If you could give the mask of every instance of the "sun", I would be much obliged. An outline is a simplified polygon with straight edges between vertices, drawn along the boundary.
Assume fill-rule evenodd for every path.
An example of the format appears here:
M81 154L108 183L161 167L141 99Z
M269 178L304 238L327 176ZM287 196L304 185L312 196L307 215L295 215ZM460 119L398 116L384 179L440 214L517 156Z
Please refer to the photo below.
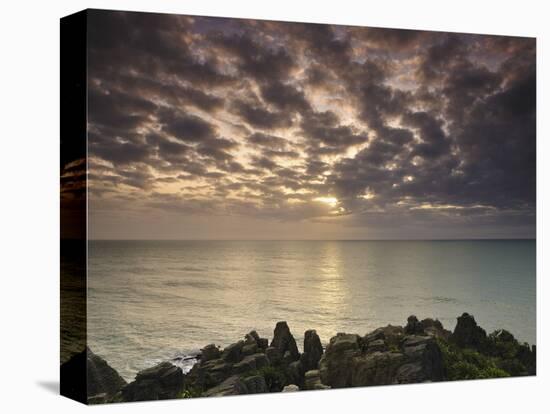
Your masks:
M318 197L313 200L316 201L321 202L330 205L331 207L335 207L339 202L337 198L333 197Z

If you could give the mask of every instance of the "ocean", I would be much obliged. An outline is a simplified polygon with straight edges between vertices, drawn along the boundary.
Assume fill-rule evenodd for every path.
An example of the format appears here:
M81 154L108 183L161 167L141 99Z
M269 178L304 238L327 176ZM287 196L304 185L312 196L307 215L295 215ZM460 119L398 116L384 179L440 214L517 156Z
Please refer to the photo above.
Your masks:
M300 347L305 329L316 329L325 344L336 332L365 333L380 326L406 323L407 316L414 314L420 319L428 317L438 318L448 330L454 329L456 318L464 312L472 313L480 325L489 332L501 327L510 331L520 340L534 344L536 339L536 242L531 240L488 240L484 241L93 241L89 242L88 305L88 343L92 351L105 358L126 380L132 380L137 372L158 362L195 353L206 344L229 345L254 328L262 336L271 338L276 321L286 320ZM185 369L192 362L180 362Z

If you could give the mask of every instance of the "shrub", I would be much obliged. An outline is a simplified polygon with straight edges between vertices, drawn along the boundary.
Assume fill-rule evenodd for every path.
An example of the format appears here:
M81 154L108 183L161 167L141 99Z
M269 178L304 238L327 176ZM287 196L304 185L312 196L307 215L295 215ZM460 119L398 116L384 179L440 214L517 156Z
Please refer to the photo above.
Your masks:
M506 370L501 366L496 366L500 359L484 355L472 349L463 349L439 339L438 343L441 349L443 362L447 377L450 380L484 379L493 378L509 377L511 373Z
M197 387L187 387L179 394L179 396L177 397L186 399L187 398L194 398L201 397L202 393L201 389Z

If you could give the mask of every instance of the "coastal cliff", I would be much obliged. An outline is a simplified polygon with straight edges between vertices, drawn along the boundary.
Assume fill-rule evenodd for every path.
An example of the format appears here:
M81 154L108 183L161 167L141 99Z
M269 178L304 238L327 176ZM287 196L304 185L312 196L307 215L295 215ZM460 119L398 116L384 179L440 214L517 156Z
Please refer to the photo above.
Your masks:
M283 321L277 322L271 342L266 338L261 338L256 331L251 331L241 340L222 349L214 344L207 344L197 356L197 361L186 375L180 368L167 361L138 373L133 382L127 384L112 367L88 348L61 366L61 370L71 370L77 361L87 360L87 402L91 404L118 402L233 395L398 384L536 375L536 347L519 343L509 331L498 330L488 335L476 322L472 315L465 313L458 318L453 332L446 330L438 320L430 319L419 320L414 316L409 317L405 326L385 326L363 335L340 333L331 338L325 349L315 330L305 331L303 353L299 352L298 347L287 323Z

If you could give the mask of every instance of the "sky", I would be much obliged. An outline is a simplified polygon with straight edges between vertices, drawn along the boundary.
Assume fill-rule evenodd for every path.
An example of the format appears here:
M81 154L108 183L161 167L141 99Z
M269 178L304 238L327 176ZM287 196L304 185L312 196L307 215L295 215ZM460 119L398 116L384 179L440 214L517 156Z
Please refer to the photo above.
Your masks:
M88 25L88 158L89 234L93 239L418 239L535 238L536 229L536 42L529 38L266 21L138 13L90 11Z

